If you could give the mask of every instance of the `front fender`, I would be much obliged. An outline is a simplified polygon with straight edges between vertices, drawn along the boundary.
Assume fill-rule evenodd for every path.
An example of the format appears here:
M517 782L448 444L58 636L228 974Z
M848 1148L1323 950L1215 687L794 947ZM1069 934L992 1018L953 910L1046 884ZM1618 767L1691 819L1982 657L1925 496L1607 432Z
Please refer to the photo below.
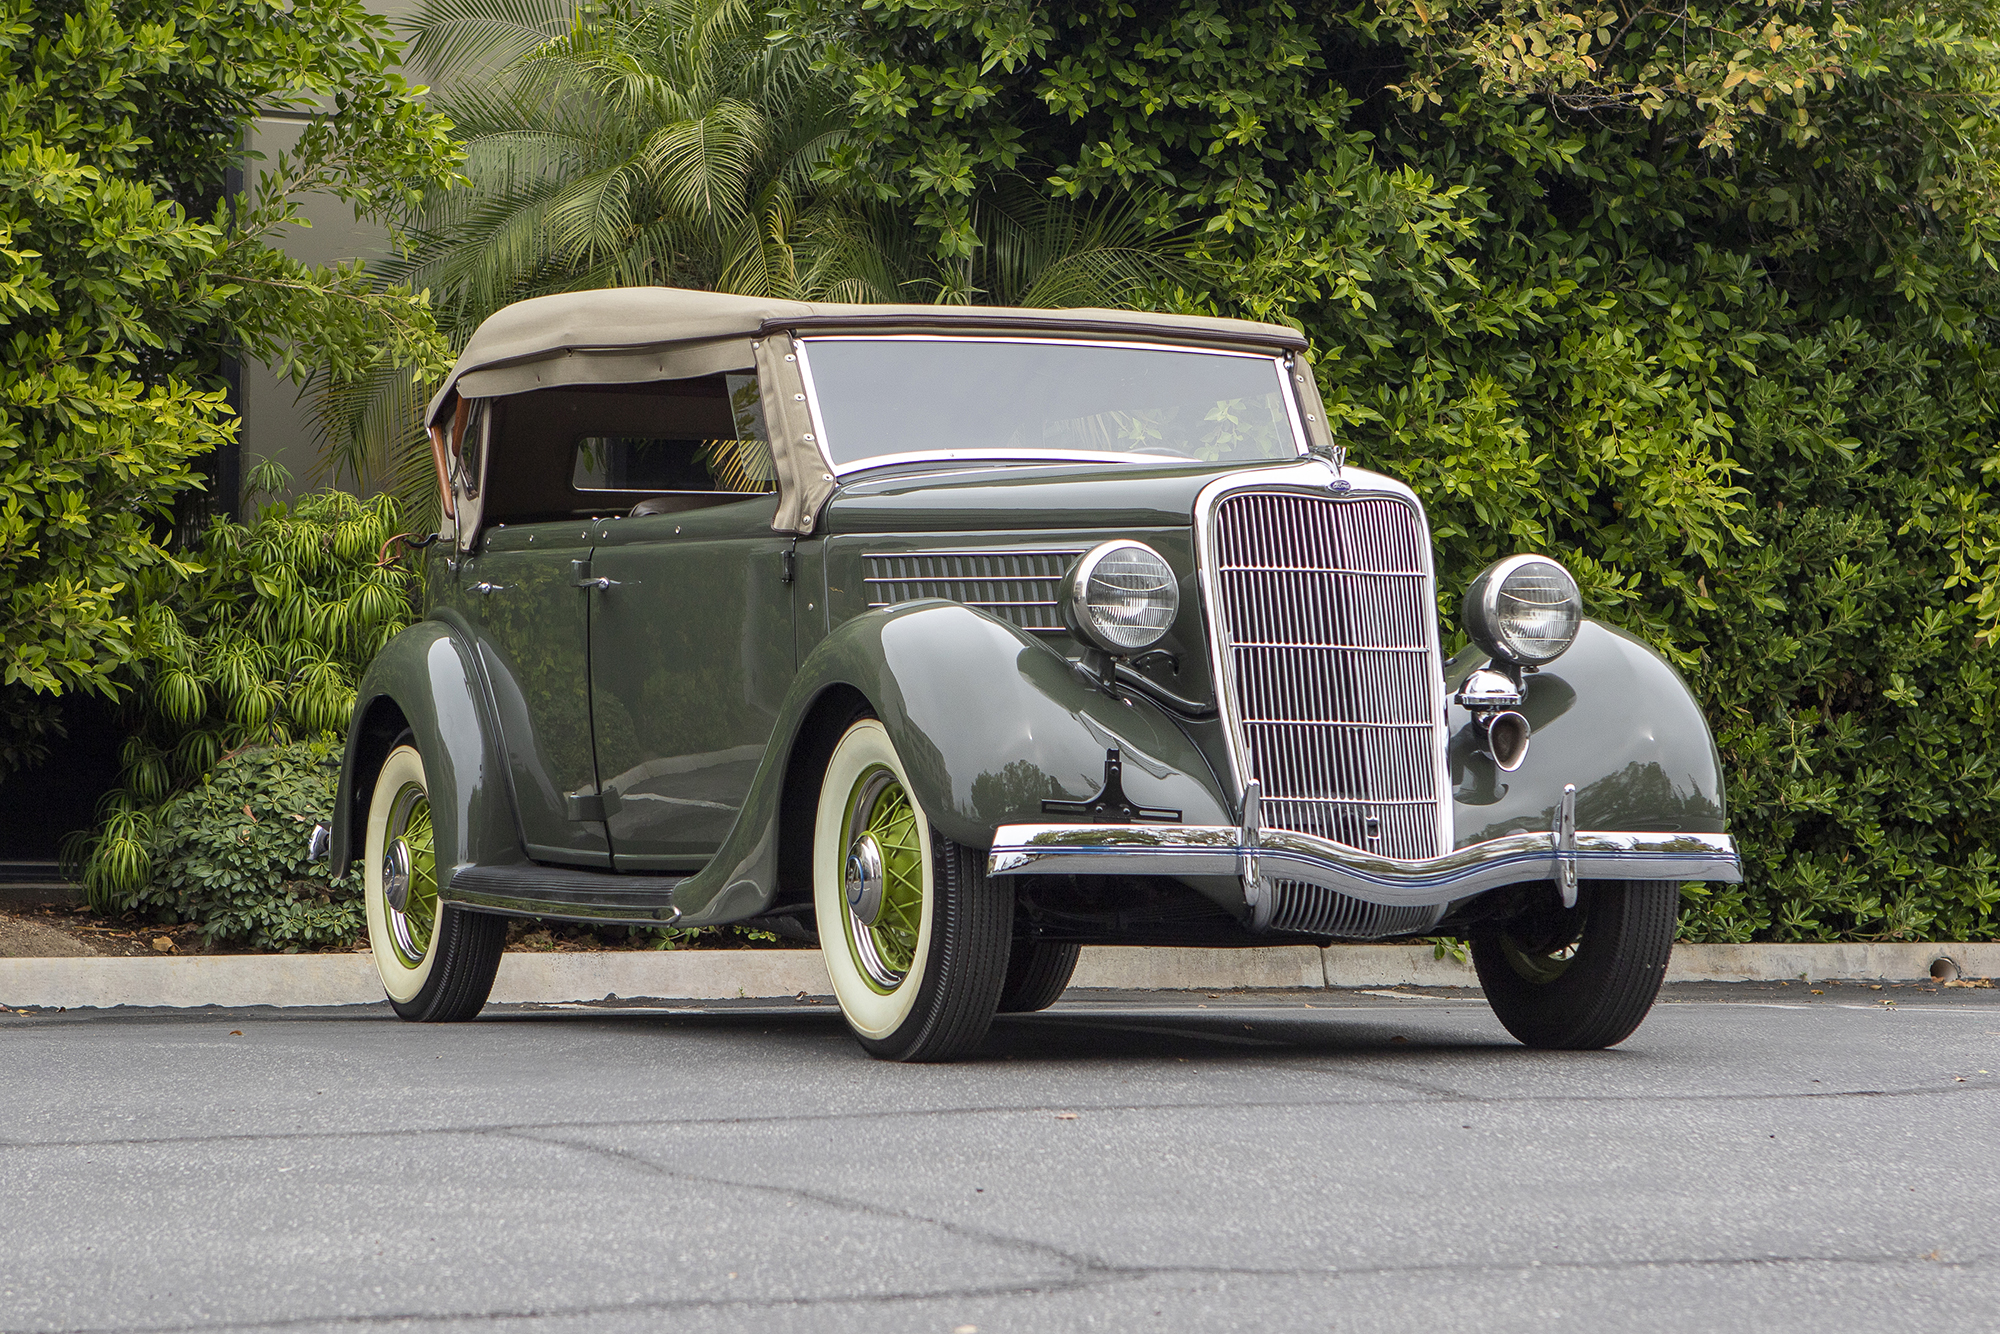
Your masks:
M1231 823L1236 816L1204 754L1162 709L1148 701L1114 697L1079 676L1069 659L1007 622L956 603L935 600L902 604L848 620L816 645L803 663L783 703L769 748L734 828L710 865L675 890L686 924L739 920L768 908L776 896L780 806L788 765L815 704L838 686L863 695L888 731L907 772L917 802L942 834L968 847L989 848L998 825L1044 820L1043 799L1084 800L1102 786L1107 749L1121 751L1125 793L1137 805L1178 810L1189 824Z
M1722 764L1701 708L1675 669L1645 643L1619 630L1586 619L1569 651L1526 679L1521 711L1533 728L1528 756L1516 772L1501 772L1481 748L1469 714L1454 703L1449 709L1448 765L1454 803L1455 846L1459 848L1520 832L1542 832L1552 828L1566 783L1577 787L1576 828L1634 832L1724 833L1726 816ZM1474 647L1458 654L1446 668L1448 694L1454 696L1467 675L1489 659Z
M330 846L332 874L339 876L358 857L376 771L399 733L410 730L425 763L441 889L463 866L520 861L521 854L503 762L492 741L496 733L487 720L472 651L443 620L426 620L399 633L372 661L358 689L341 775Z

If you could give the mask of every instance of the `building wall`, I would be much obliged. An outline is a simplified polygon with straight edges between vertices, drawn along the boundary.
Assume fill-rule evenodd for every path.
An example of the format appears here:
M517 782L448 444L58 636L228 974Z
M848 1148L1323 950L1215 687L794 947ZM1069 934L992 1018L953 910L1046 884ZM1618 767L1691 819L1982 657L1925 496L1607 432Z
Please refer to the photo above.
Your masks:
M266 459L276 459L292 474L294 492L313 489L329 480L321 474L320 449L314 430L310 402L300 400L300 385L277 376L267 364L247 363L242 366L238 405L242 420L239 428L240 476L246 483L252 467ZM310 228L295 228L278 242L292 257L315 265L355 259L378 260L390 255L389 231L376 223L356 221L351 207L332 195L314 194L301 198L301 212L312 224ZM248 135L250 149L265 159L252 158L245 167L246 186L253 189L258 172L280 153L294 148L304 127L304 117L295 112L259 116ZM368 9L395 22L417 10L416 0L369 0Z

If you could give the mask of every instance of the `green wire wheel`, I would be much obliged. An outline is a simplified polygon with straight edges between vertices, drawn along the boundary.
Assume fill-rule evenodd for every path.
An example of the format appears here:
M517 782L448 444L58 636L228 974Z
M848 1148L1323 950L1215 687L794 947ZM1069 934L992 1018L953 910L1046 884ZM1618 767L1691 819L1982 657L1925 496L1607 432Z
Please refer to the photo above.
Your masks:
M816 814L812 855L815 911L832 990L851 1029L871 1055L898 1060L946 1060L967 1054L983 1038L998 1005L1007 965L1013 913L1011 887L986 879L984 852L955 844L932 827L911 790L906 772L881 721L865 716L847 726L826 765Z
M887 995L903 984L914 962L923 924L925 852L917 830L917 815L901 782L887 768L878 766L865 772L857 784L845 831L849 850L843 872L845 934L856 964L869 986Z
M477 1014L488 996L504 944L504 922L500 918L465 912L441 902L437 868L437 839L422 756L406 736L388 752L377 772L369 803L362 863L365 907L372 955L389 1001L402 1018L423 1021L466 1020Z

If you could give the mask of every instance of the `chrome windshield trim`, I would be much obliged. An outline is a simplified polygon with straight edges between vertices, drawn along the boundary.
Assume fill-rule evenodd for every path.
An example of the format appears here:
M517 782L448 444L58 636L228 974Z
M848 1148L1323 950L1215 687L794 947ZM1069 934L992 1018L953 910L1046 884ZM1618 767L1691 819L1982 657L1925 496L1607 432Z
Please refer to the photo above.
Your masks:
M1407 906L1443 904L1504 885L1558 877L1561 861L1555 832L1523 833L1471 845L1433 859L1409 862L1377 857L1307 835L1263 827L1254 851L1264 880L1298 880L1369 902ZM1233 826L1022 824L999 827L987 866L989 875L1048 874L1191 877L1200 876L1237 877L1247 853L1239 830ZM1581 831L1575 835L1575 860L1579 879L1637 879L1739 883L1743 877L1734 838L1725 834Z
M1291 491L1342 499L1386 498L1401 502L1414 510L1425 539L1421 547L1424 581L1434 607L1437 593L1435 554L1427 513L1413 489L1396 479L1355 467L1339 467L1316 457L1293 466L1230 474L1204 486L1193 509L1196 567L1212 677L1223 723L1224 747L1231 771L1231 789L1240 793L1249 779L1261 777L1248 771L1247 752L1237 705L1233 658L1226 646L1214 533L1215 514L1222 500L1238 491ZM1436 787L1440 846L1450 846L1454 838L1452 803L1442 796L1451 790L1447 750L1448 702L1442 679L1442 657L1437 618L1428 616L1426 651L1438 673L1432 747ZM1343 482L1346 489L1334 490L1335 482Z
M1011 452L947 450L871 455L844 464L834 463L810 363L810 344L818 342L933 342L1078 346L1260 360L1270 364L1278 380L1300 460L1309 456L1309 442L1290 372L1295 359L1290 352L1255 352L1238 349L1110 339L933 333L872 334L831 332L798 335L792 340L816 437L815 443L830 472L837 477L906 462L960 462L984 459L1027 463L1078 462L1199 464L1185 456L1140 453L1100 453L1076 451Z

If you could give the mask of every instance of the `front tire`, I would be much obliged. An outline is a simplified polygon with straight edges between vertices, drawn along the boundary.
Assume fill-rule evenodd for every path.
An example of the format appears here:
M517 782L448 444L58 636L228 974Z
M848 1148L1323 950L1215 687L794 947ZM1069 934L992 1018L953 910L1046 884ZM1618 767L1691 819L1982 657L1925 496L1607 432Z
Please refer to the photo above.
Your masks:
M1486 996L1504 1027L1525 1045L1543 1049L1589 1050L1610 1047L1628 1038L1648 1014L1663 981L1677 924L1679 888L1673 881L1590 882L1575 909L1548 908L1473 937L1472 959Z
M1017 938L1013 943L998 1009L1003 1014L1038 1012L1053 1004L1067 988L1080 958L1080 946Z
M367 821L364 860L364 893L371 952L391 1006L402 1019L419 1022L454 1022L476 1017L489 995L504 946L505 921L498 917L472 913L439 901L428 787L422 758L406 732L386 756L376 778Z
M985 854L950 841L931 827L908 785L907 775L883 725L870 716L851 723L827 763L818 801L812 850L814 899L823 957L842 1014L865 1050L881 1059L940 1062L964 1056L979 1044L990 1026L1006 976L1013 914L1012 893L985 877Z

